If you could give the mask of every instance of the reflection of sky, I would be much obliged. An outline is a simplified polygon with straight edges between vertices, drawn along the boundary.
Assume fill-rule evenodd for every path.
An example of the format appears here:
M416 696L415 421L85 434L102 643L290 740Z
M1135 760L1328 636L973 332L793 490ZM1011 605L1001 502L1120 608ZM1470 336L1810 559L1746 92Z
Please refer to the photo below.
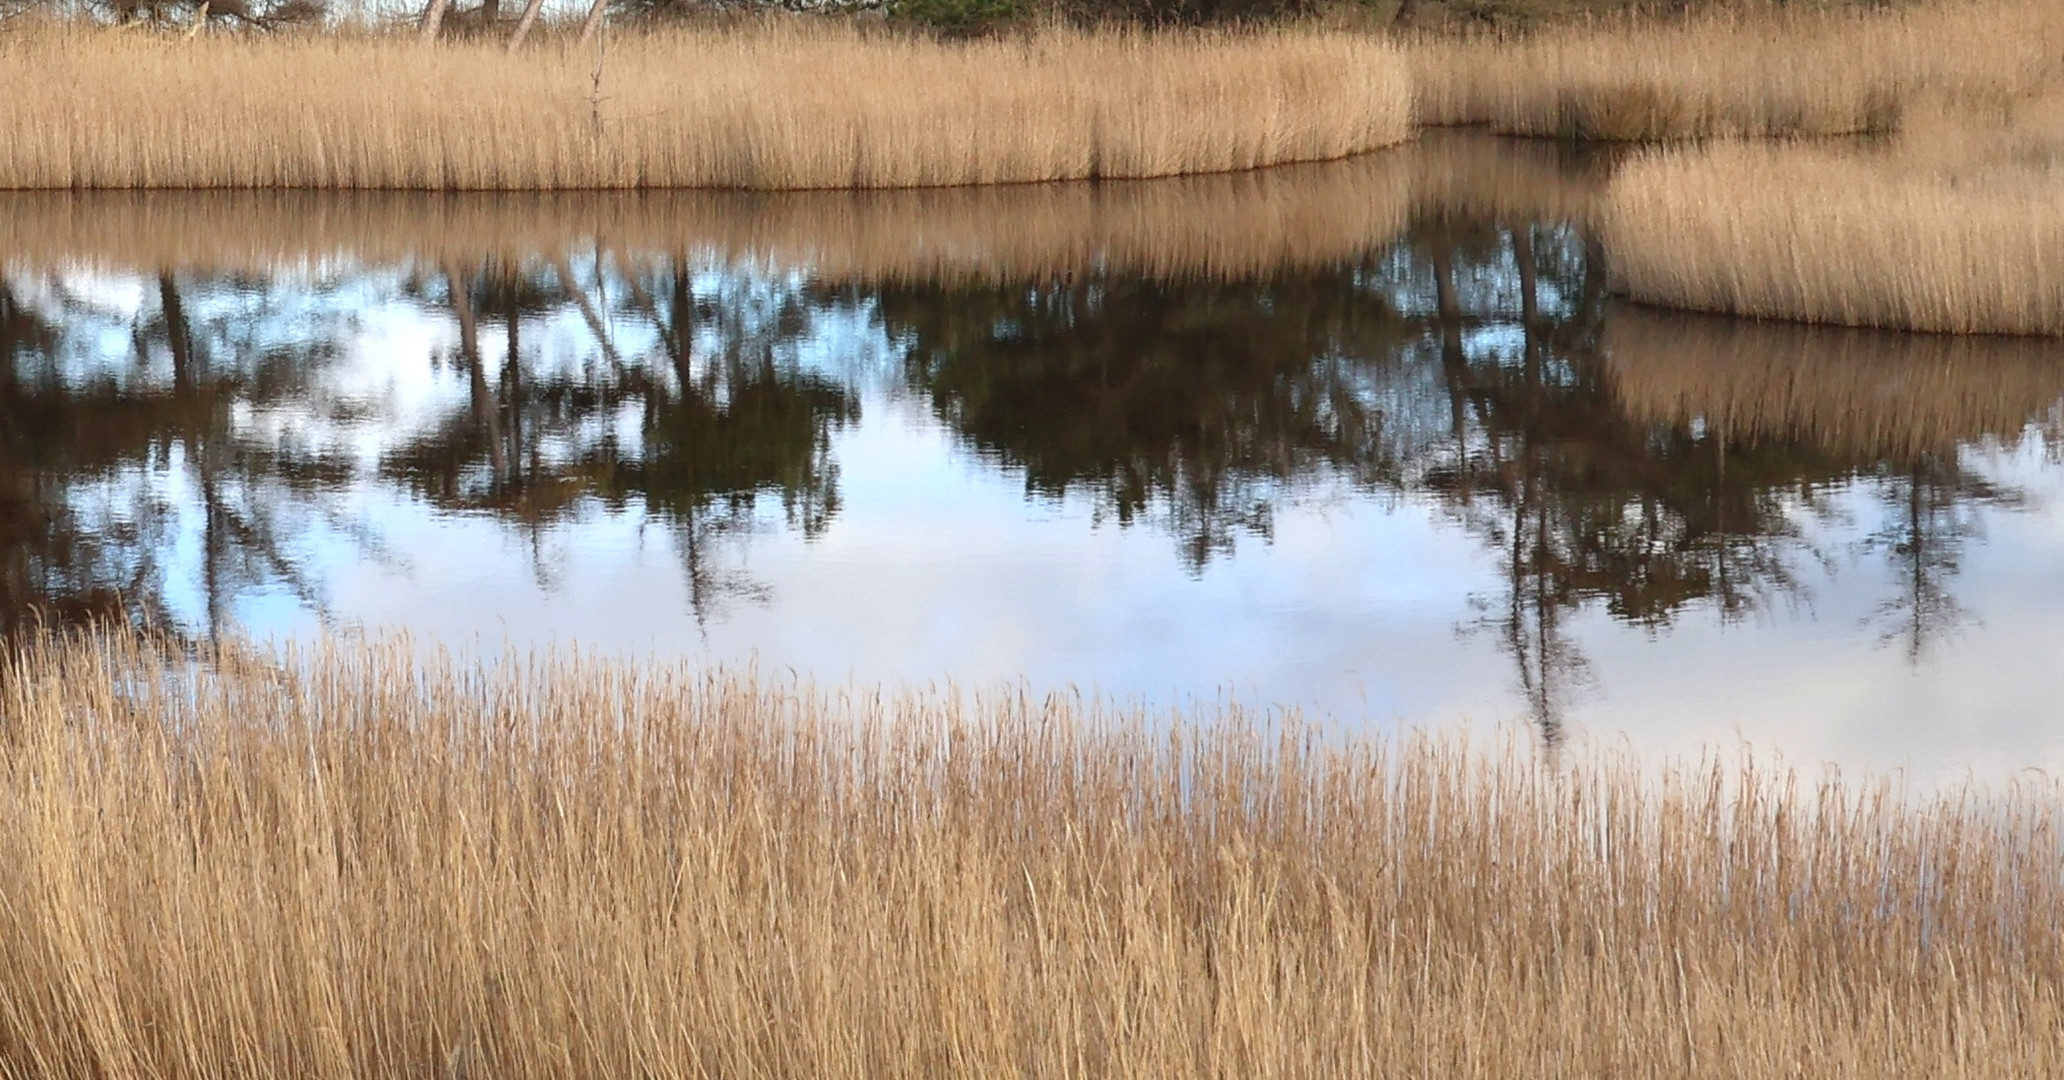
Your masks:
M895 380L896 352L864 304L823 314L786 360L860 392L862 421L832 436L843 506L819 538L785 527L770 496L752 533L715 539L724 572L741 587L698 620L674 537L635 504L534 527L432 508L372 474L382 454L470 406L451 316L400 297L402 275L377 273L275 290L261 312L233 289L197 292L190 314L197 327L233 327L227 348L296 336L325 311L348 310L354 325L306 398L236 412L238 437L264 444L296 439L354 460L357 478L316 500L285 498L288 543L331 620L456 642L553 641L790 669L826 682L1064 685L1164 703L1222 696L1304 707L1344 723L1382 725L1523 720L1515 666L1483 619L1482 603L1505 588L1494 552L1421 496L1369 496L1324 483L1276 508L1272 538L1243 537L1236 550L1193 571L1164 530L1120 527L1084 496L1027 499L1025 477L972 450ZM2064 717L2056 668L2064 629L2064 474L2034 442L2016 452L1972 453L1978 471L2031 493L2023 510L1985 510L1953 587L1972 618L1910 666L1903 648L1885 642L1878 606L1898 586L1882 553L1860 548L1887 510L1868 482L1851 485L1828 513L1798 523L1827 566L1804 562L1801 593L1732 626L1697 608L1659 632L1619 624L1593 604L1568 622L1594 676L1571 713L1581 729L1683 754L1743 738L1798 760L1907 766L1924 775L2064 765ZM158 547L174 617L202 622L201 524L192 480L174 451L155 474L102 477L90 491L156 482L156 498L177 508ZM128 325L157 302L147 280L73 274L43 282L27 301L55 309L57 289L105 317L67 340L81 378L98 358L134 353ZM520 324L530 377L598 362L592 335L579 313L559 309ZM233 617L260 635L309 633L318 623L303 595L273 583L234 596ZM696 284L732 310L752 310L768 282L708 273ZM626 356L657 349L653 328L611 316L610 335ZM1472 350L1517 354L1516 330L1477 330ZM499 366L503 338L489 321L480 333L489 366ZM635 417L609 420L635 440Z

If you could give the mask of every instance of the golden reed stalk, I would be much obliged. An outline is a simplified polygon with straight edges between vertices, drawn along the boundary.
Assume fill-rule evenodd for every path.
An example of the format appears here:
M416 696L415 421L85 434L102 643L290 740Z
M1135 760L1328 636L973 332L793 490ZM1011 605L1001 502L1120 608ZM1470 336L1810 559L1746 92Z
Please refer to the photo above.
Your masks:
M544 190L660 187L790 189L910 187L1207 173L1344 157L1402 142L1411 134L1411 94L1402 54L1370 37L1298 31L1175 34L1050 32L956 45L830 28L743 29L678 30L614 37L604 50L552 46L510 54L491 41L426 47L405 38L344 35L167 37L45 28L0 37L0 188L345 188L435 190Z
M2032 773L1997 790L1918 794L1881 780L1810 780L1749 758L1647 768L1603 752L1546 762L1521 743L1487 747L1455 738L1328 737L1234 713L1193 721L1112 714L1070 698L823 695L668 663L626 665L563 652L466 663L421 658L406 642L328 642L285 659L239 646L189 662L132 635L27 644L0 669L0 1074L38 1080L218 1077L865 1077L2050 1076L2064 1070L2064 789Z

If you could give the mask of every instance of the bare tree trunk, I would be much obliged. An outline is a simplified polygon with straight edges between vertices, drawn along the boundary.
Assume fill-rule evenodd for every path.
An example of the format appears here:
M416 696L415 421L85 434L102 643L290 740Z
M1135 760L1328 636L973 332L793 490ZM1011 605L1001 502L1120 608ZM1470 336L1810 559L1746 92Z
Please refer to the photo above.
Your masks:
M608 0L593 0L590 9L583 23L578 43L585 44L592 39L602 23Z
M450 0L429 0L422 20L420 36L423 41L433 41L437 36Z
M479 13L479 21L486 32L491 33L499 18L499 0L483 0Z
M528 0L508 46L511 51L519 47L534 25L540 13L543 0Z

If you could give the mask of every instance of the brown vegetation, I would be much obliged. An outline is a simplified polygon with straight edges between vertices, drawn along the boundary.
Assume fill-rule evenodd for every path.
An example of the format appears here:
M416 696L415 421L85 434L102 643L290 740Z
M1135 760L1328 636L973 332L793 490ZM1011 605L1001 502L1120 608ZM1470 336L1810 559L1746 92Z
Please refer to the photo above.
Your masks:
M1617 286L1636 299L1665 305L1761 317L1923 331L2017 334L2064 334L2064 203L2058 199L2060 171L2050 168L1934 172L1856 151L1727 144L1646 156L1618 170L1605 197L1603 224Z
M958 44L860 33L834 26L660 32L616 38L604 50L549 46L512 55L489 41L425 47L401 38L350 35L170 38L128 33L49 29L0 36L0 188L329 188L525 190L670 187L775 189L905 187L1222 172L1290 162L1335 159L1398 143L1410 136L1410 93L1402 57L1385 42L1363 36L1298 31L1174 34L1052 32Z
M0 250L36 266L86 265L144 269L251 270L331 260L461 262L602 247L629 256L690 252L805 269L822 280L1046 279L1101 267L1155 277L1250 277L1353 259L1402 232L1412 174L1409 151L1262 171L1157 180L886 191L763 193L672 191L617 193L34 192L0 194Z
M1516 140L1488 136L1479 131L1431 129L1423 132L1410 148L1383 156L1398 158L1412 169L1413 217L1437 221L1500 222L1529 224L1570 223L1588 227L1594 222L1597 206L1610 177L1617 148L1596 148L1539 140Z
M1474 132L1437 130L1398 150L1341 161L1180 178L879 191L763 192L668 191L520 193L117 191L0 193L0 251L30 267L80 266L148 271L249 272L343 260L464 264L601 248L624 256L693 254L802 269L827 281L1047 280L1102 269L1154 278L1252 278L1349 262L1400 238L1410 220L1590 221L1609 172L1604 156L1546 142L1505 140Z
M122 635L15 654L0 682L0 1071L14 1077L428 1076L1505 1076L2040 1076L2064 1069L2064 883L2058 845L2064 798L2052 780L1936 797L1872 781L1813 781L1750 761L1644 770L1617 756L1575 755L1563 764L1447 739L1328 738L1223 718L1197 726L1113 716L1068 700L820 697L664 664L625 667L563 654L424 668L404 644L334 644L282 663L243 650L189 665Z
M2049 0L1942 0L1885 11L1848 7L1834 12L1734 5L1684 20L1616 19L1519 35L1439 36L1421 39L1411 47L1420 121L1429 124L1486 124L1504 133L1619 140L1844 134L1895 130L1908 109L1931 97L2009 97L2064 79L2064 7Z
M1615 395L1631 419L1645 427L1685 427L1697 422L1731 440L1751 444L1768 440L1796 440L1866 459L1909 460L1924 453L1955 454L1956 448L1998 433L2018 433L2032 422L2049 420L2064 391L2064 350L2045 338L1925 335L1847 328L1764 323L1625 306L1604 322L1603 343Z

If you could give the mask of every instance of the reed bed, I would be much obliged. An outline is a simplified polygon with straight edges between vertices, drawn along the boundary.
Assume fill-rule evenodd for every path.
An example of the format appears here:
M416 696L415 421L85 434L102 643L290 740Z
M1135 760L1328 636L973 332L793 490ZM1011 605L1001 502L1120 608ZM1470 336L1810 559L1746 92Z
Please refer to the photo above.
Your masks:
M632 258L674 254L800 268L825 281L1043 280L1102 267L1159 278L1248 278L1351 260L1394 239L1403 229L1414 173L1409 150L1330 163L1184 178L914 190L775 193L673 191L580 193L44 192L0 194L0 252L31 267L261 271L333 261L463 263L604 248Z
M1990 336L1919 335L1859 329L1757 322L1622 306L1604 322L1603 344L1615 397L1628 416L1644 427L1687 428L1698 422L1716 434L1739 441L1794 440L1869 460L1910 460L1924 454L1946 454L1989 437L2013 443L2034 423L2050 422L2064 396L2064 348L2046 339Z
M194 40L81 30L43 30L0 36L0 188L342 188L421 190L545 190L658 187L784 189L917 187L1225 172L1291 162L1336 159L1396 144L1411 134L1411 95L1402 55L1369 36L1297 31L1175 34L1051 32L955 44L827 27L681 30L618 37L599 50L557 45L511 54L487 41L426 47L400 38L349 35L203 36Z
M2063 789L2032 775L2001 789L1917 794L1882 780L1811 779L1747 756L1652 768L1600 750L1545 762L1526 745L1419 736L1329 738L1233 712L1207 718L1117 716L1068 698L823 695L666 663L627 665L562 652L475 663L421 656L403 642L329 642L287 659L238 645L190 660L130 634L26 643L0 676L0 1075L56 1080L73 1077L1159 1076L2029 1077L2064 1069Z
M1932 332L2064 335L2064 202L2057 197L2064 170L1929 173L1849 150L1726 143L1687 151L1655 152L1618 170L1604 198L1603 230L1617 286L1638 300L1677 307L1760 317Z
M1616 140L1835 135L1896 130L1908 109L1934 98L2007 98L2064 80L2064 7L2049 0L1942 0L1881 10L1804 11L1784 6L1736 7L1688 19L1620 18L1520 35L1425 38L1411 44L1418 117L1425 125L1484 124L1510 134Z

